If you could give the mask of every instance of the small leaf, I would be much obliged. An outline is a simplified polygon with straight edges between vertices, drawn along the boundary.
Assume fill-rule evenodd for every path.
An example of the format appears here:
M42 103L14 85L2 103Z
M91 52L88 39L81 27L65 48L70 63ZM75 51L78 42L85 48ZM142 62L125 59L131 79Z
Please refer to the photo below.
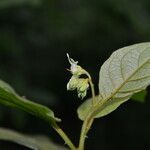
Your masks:
M102 99L98 99L93 111L93 116L94 118L98 118L106 115L112 112L113 111L123 103L132 97L133 94L137 93L146 89L150 84L150 42L146 43L137 44L122 48L114 52L110 57L102 66L100 72L99 88ZM78 115L80 119L84 120L87 115L88 110L90 107L88 103L90 103L86 101L85 103L81 105L78 109ZM88 105L87 109L85 105Z
M49 122L50 123L52 123L56 121L60 121L60 119L56 118L54 115L53 111L51 111L48 107L38 104L34 102L32 102L23 97L19 96L13 89L10 85L1 80L0 81L0 103L4 105L20 109L25 111L40 118L45 120Z
M145 90L143 91L142 91L133 95L131 99L135 101L143 103L144 101L145 103L146 94L147 96L147 91Z
M0 140L13 142L24 146L31 149L36 150L67 150L67 149L61 146L57 145L51 141L47 137L39 135L33 136L26 135L19 133L18 132L3 128L0 128Z
M88 113L88 111L89 113L92 105L92 98L90 98L85 101L78 107L77 112L79 119L84 120L85 120L86 117ZM95 99L96 103L100 97L98 96L96 96Z
M117 108L123 103L128 100L126 99L125 99L121 101L119 100L121 99L113 99L110 101L108 101L104 103L103 102L102 98L100 96L96 96L95 101L95 102L99 102L103 103L99 109L98 108L95 114L97 114L93 117L96 118L102 117L106 115L107 115L113 111ZM90 111L92 104L92 98L91 98L87 100L78 107L77 111L79 119L84 120L85 120L85 119L87 115Z

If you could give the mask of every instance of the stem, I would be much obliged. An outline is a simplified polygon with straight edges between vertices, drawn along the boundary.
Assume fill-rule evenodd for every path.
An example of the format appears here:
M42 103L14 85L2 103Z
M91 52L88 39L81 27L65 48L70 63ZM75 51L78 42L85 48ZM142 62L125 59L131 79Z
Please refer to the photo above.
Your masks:
M84 150L84 147L86 136L91 127L94 120L94 119L91 114L89 110L89 113L83 123L81 131L79 145L78 150ZM95 101L95 92L94 85L91 78L90 74L87 72L86 73L87 77L88 75L90 86L91 86L92 98L92 104L91 111L94 107Z
M87 136L86 136L94 120L95 119L90 119L92 118L88 119L88 117L84 122L82 127L81 132L79 146L78 150L84 150L84 146L85 140Z
M54 123L53 127L55 130L60 136L64 141L66 145L67 144L70 149L73 150L77 150L77 149L69 138L61 128L55 123Z
M94 106L95 100L95 92L94 85L92 81L92 79L89 73L86 71L86 75L87 75L89 79L89 83L91 88L92 98L92 106Z

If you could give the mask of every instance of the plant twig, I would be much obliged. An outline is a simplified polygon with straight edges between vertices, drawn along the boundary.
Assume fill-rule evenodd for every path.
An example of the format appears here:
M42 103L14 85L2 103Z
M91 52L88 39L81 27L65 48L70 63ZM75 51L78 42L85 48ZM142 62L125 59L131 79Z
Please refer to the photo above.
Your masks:
M84 150L85 140L87 136L87 134L91 127L94 120L94 119L91 114L92 113L89 113L83 123L81 131L79 145L78 150ZM87 72L87 76L89 77L89 82L91 87L92 97L92 104L91 111L94 107L95 101L95 92L94 85L91 78L90 74Z
M95 100L95 91L93 82L91 77L89 73L86 71L86 75L87 75L89 79L89 83L91 88L92 98L92 106L94 106Z
M69 145L67 146L72 150L77 150L77 149L74 145L70 139L62 129L55 123L54 123L53 127L55 131L59 134L62 139L64 140L65 144Z

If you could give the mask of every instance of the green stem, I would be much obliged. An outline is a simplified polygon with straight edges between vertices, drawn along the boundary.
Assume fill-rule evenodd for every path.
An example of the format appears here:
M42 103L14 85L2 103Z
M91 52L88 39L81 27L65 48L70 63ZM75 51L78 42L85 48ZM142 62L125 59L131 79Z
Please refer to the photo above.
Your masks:
M78 150L84 150L85 140L87 136L87 134L91 127L93 123L94 119L91 114L89 110L89 113L83 123L81 131L79 145ZM91 78L90 74L88 72L86 73L89 78L89 82L91 87L92 97L92 104L91 111L94 107L95 101L95 92L94 85Z
M82 127L81 132L79 146L78 150L84 150L85 140L87 136L87 134L94 120L95 119L91 119L87 118L84 122Z
M94 106L95 100L95 92L94 85L92 81L92 79L89 73L86 71L86 75L87 75L89 79L89 83L91 88L92 98L92 106Z
M55 130L60 136L64 141L66 145L67 144L70 149L73 150L77 150L77 149L69 138L61 128L55 123L54 123L53 127Z

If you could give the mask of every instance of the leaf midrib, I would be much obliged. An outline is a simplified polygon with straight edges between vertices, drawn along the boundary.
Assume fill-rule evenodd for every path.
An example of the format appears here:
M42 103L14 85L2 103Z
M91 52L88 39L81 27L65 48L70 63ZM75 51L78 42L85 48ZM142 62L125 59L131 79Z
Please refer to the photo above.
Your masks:
M120 86L109 96L104 99L105 100L100 101L93 107L93 111L91 113L91 117L94 117L95 112L99 109L99 107L109 100L118 93L119 90L127 83L129 79L133 77L137 72L139 70L148 62L150 61L150 59L147 60L133 72Z

